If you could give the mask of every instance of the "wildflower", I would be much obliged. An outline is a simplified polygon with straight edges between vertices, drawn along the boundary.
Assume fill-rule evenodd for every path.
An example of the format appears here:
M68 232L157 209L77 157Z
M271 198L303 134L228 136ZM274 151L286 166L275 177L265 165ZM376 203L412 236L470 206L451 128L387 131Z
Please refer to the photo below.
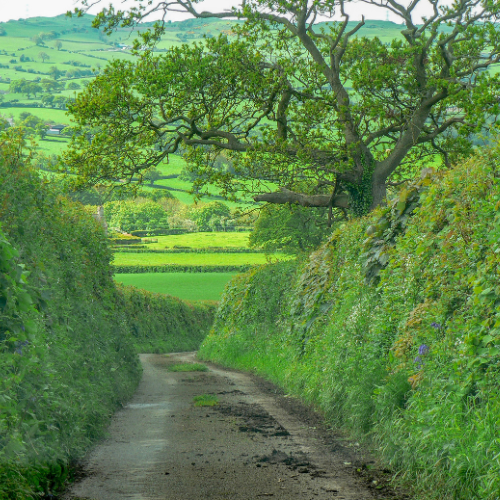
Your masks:
M416 364L416 368L417 370L421 369L423 364L422 359L420 356L417 356L414 360L414 364Z
M438 323L437 322L433 322L432 324L431 322L431 326L436 329L440 329L441 327L442 326Z
M16 346L15 353L21 355L22 355L22 349L29 344L29 341L25 340L27 341L20 342L16 342Z
M430 350L428 346L424 344L421 344L419 348L419 355L423 355L428 354Z

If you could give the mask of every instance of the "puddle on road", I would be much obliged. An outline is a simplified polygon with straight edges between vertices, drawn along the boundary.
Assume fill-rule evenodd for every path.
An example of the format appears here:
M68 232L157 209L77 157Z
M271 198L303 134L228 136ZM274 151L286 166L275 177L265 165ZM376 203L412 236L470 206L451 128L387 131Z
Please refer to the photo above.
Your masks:
M145 409L152 408L167 409L171 409L171 405L168 403L157 403L153 404L128 404L124 407L127 409Z

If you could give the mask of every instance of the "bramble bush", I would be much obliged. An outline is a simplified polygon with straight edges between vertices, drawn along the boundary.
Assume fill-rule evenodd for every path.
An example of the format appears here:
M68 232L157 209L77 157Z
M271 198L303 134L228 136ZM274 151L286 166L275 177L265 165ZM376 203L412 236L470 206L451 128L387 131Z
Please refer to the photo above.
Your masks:
M279 263L253 270L229 283L219 307L214 327L201 348L202 357L263 374L324 412L331 423L368 442L420 499L498 500L500 487L500 147L484 151L444 174L436 174L402 190L394 200L368 217L344 224L332 234L328 242L302 262Z
M137 351L196 348L211 322L212 313L209 307L195 308L170 297L147 294L135 289L117 288L112 278L111 253L102 227L77 203L70 201L39 175L25 155L22 135L14 128L0 136L0 492L0 499L24 500L56 493L70 473L69 463L83 454L90 444L100 437L114 410L133 393L141 373Z

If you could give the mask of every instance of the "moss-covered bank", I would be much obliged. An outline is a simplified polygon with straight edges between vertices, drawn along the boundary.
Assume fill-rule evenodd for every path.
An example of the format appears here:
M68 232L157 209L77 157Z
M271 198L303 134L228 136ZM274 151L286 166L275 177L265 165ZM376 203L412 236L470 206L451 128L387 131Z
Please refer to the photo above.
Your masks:
M177 299L130 288L117 288L112 279L111 256L102 227L77 204L69 201L30 167L20 135L15 130L0 137L0 499L49 498L43 496L55 493L70 471L69 463L81 456L91 443L101 436L110 416L133 392L141 375L137 351L163 351L171 349L196 349L206 333L213 319L213 312L209 306L192 307Z
M211 333L201 348L202 356L236 367L254 370L320 408L333 424L370 443L401 478L414 487L419 499L500 499L500 154L497 148L477 156L453 170L401 192L396 200L370 217L345 224L334 233L327 244L303 262L280 263L256 269L234 279L225 292Z

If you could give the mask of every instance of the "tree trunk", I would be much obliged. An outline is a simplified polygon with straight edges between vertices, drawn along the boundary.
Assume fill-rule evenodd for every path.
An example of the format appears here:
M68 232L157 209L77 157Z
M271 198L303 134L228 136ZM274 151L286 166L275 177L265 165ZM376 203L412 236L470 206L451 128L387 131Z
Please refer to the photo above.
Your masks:
M380 181L374 176L372 180L372 191L370 211L380 205L385 203L387 192L385 181Z

